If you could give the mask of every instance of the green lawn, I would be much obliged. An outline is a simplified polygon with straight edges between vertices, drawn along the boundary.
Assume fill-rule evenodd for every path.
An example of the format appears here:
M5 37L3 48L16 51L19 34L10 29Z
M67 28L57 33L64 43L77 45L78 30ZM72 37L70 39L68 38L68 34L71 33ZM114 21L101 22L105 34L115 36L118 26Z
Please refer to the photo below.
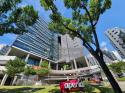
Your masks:
M49 93L49 91L56 88L57 87L53 87L55 86L53 85L49 86L0 86L0 93Z
M117 78L118 81L125 81L125 77L121 77L123 78Z
M49 85L51 86L47 85L49 86L0 86L0 93L61 93L59 92L57 91L59 91L59 87L58 87L55 85ZM85 90L86 92L84 93L113 93L111 89L109 88L97 86L86 85ZM50 92L50 91L54 90L52 91L56 90L57 92Z

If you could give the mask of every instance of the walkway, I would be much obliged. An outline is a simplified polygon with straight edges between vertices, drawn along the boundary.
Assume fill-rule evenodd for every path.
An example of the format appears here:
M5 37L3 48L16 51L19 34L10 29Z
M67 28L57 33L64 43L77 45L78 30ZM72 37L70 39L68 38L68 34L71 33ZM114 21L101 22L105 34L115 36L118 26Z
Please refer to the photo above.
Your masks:
M125 92L125 81L119 81L118 83L122 90L123 91Z

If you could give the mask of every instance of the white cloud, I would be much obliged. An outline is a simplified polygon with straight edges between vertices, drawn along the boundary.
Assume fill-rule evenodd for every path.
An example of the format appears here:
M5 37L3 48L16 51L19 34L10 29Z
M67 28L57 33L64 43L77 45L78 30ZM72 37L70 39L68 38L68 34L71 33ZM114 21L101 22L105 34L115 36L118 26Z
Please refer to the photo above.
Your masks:
M103 41L102 41L100 45L102 47L106 46L107 44L107 42Z
M103 41L102 41L100 45L102 50L108 50L106 46L107 46L107 42Z

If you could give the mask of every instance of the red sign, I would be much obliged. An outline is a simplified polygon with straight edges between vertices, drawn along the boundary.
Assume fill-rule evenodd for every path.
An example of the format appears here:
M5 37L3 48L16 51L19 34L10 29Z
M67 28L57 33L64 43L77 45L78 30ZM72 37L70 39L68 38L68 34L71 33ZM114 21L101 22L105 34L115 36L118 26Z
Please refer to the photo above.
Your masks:
M77 80L68 80L70 81L61 82L60 84L60 88L62 92L62 93L66 92L70 92L83 91L84 85L82 81L81 82Z

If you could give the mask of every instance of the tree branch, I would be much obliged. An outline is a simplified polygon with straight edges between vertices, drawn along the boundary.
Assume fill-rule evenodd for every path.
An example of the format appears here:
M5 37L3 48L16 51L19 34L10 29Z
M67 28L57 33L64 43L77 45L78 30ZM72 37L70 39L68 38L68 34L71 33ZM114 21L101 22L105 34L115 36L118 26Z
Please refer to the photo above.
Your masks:
M90 51L94 51L94 50L91 46L85 39L86 38L84 38L79 34L81 33L79 33L75 30L73 30L68 27L64 24L62 22L62 24L67 30L71 31L77 35L78 35L81 40L83 41L83 45ZM53 14L57 14L57 10L56 12L51 6L50 8ZM55 7L57 9L55 5L54 4L53 2L53 7ZM46 4L47 3L50 1L46 0ZM92 20L90 21L92 22ZM87 11L88 11L88 10L87 9ZM90 16L90 18L91 18L91 17ZM93 24L94 23L92 23L92 24ZM94 26L93 25L93 27L94 27Z
M99 15L96 21L93 25L96 26L99 20Z
M96 26L99 20L100 16L100 11L96 21L93 25L94 25L94 28Z
M82 5L82 6L85 10L89 18L90 22L91 25L93 30L93 34L95 38L96 45L97 49L96 47L97 52L99 52L97 51L101 49L100 48L97 35L95 29L95 25L94 27L93 21L89 12L86 6ZM99 19L99 18L98 17L98 19Z
M68 27L64 24L63 25L67 30L71 31L76 34L77 34L79 38L83 41L83 45L85 45L87 49L92 50L90 51L94 51L94 50L90 45L85 39L86 38L84 38L79 34L81 33L79 33L75 30L73 30Z

